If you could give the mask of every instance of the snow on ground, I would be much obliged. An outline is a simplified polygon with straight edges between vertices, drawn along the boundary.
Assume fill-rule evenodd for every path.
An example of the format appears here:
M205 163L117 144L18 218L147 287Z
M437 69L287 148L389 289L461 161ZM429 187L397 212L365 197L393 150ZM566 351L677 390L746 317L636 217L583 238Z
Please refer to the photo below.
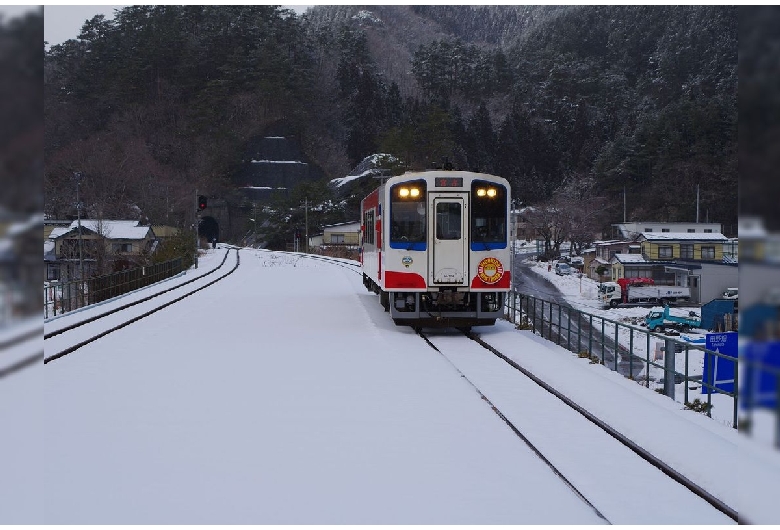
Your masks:
M164 523L461 524L600 523L598 518L546 471L453 368L407 328L394 326L374 295L364 289L360 276L344 268L290 254L244 249L236 273L201 292L43 367L45 375L43 449L32 444L44 458L42 499L32 503L45 508L45 517L25 522L87 524ZM526 331L517 331L506 321L491 328L477 328L486 339L625 434L699 481L754 522L780 522L780 511L772 497L780 474L780 453L753 445L737 432ZM651 480L629 488L647 509L614 502L612 518L625 523L656 522L655 511L674 521L667 506L653 506L658 485ZM479 387L513 417L524 418L530 411L511 386L482 373ZM566 425L536 404L534 420L552 425L550 438L534 440L545 451L566 453L566 443L588 446L598 441L566 438ZM567 471L584 479L591 462L569 456L564 463ZM224 250L208 251L201 264L218 265ZM0 519L24 520L19 511L1 511ZM614 481L631 479L615 471ZM472 362L464 349L461 362Z
M646 327L642 326L645 317L651 310L662 310L662 306L648 307L624 307L605 309L598 299L598 282L584 275L556 275L554 267L554 263L527 261L533 272L548 280L557 288L572 307L605 320L604 331L610 338L615 339L615 322L619 323L617 340L624 349L643 359L648 359L661 366L649 366L650 389L663 388L661 380L664 376L663 359L660 349L664 344L662 339L656 335L650 337L649 342ZM675 354L675 368L678 373L693 378L701 378L704 368L704 352L695 348L688 348L687 358L684 350ZM715 419L729 425L733 425L733 398L717 393L711 400L713 407L711 413ZM682 334L679 338L693 345L703 346L707 330L693 330ZM677 307L670 309L670 314L678 316L687 316L692 311L700 318L700 308ZM701 395L701 385L691 384L688 389L689 400L699 399L706 402L708 397ZM683 401L685 393L685 384L681 383L676 386L675 398L679 401ZM648 373L644 371L634 377L641 382ZM594 320L594 325L601 329L601 320ZM595 351L591 354L599 356L600 351Z

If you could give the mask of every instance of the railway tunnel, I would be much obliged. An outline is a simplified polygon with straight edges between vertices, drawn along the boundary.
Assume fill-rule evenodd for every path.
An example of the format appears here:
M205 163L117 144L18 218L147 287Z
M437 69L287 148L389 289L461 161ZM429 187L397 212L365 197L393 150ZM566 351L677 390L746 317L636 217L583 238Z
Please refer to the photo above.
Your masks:
M219 235L220 231L219 224L213 216L206 216L201 218L198 227L198 232L199 238L204 239L210 243L215 240L220 242Z

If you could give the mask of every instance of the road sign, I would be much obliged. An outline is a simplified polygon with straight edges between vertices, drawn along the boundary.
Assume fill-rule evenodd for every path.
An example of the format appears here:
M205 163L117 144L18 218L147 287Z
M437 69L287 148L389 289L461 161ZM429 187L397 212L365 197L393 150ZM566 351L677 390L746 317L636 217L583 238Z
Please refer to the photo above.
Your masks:
M723 392L734 392L735 361L721 357L705 351L703 377L702 394L718 393L717 389ZM738 357L738 334L734 332L726 332L724 333L707 333L706 338L706 349L724 355L734 358Z
M740 404L743 408L762 407L777 408L778 388L780 377L780 341L772 341L750 342L743 347L744 370L740 372Z

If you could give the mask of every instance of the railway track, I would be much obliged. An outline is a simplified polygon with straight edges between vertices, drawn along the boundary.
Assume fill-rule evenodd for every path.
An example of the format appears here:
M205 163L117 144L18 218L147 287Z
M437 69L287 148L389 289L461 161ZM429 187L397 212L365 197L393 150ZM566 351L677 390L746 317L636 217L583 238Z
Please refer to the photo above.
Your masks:
M229 246L220 264L212 270L186 281L125 304L105 310L98 314L86 317L75 322L61 325L44 335L45 350L30 362L38 361L42 356L45 364L61 358L105 336L153 314L206 288L232 274L240 265L239 248ZM274 254L288 254L296 258L296 262L305 259L333 264L354 272L360 274L359 264L324 256L278 252ZM234 267L212 279L208 278L222 269L232 250L236 250Z
M40 343L40 339L42 330L39 326L25 326L9 333L0 340L0 379L10 376L38 363L44 358L44 352Z
M443 357L525 444L600 517L610 523L629 524L633 521L614 521L609 506L618 500L623 505L642 499L639 491L632 493L637 484L661 484L655 492L653 505L670 508L669 513L691 517L691 523L707 519L716 524L737 523L737 511L724 503L691 480L556 390L473 333L427 335L418 330L418 335ZM665 519L664 509L657 512L658 524L682 523ZM574 443L561 440L562 426ZM647 502L639 502L636 510L647 511ZM547 416L539 418L541 409L547 411ZM463 340L470 340L473 346L464 346ZM582 467L588 468L587 476L583 476ZM554 416L557 425L549 424Z
M61 358L107 335L149 316L214 284L232 274L240 266L239 248L229 248L220 265L206 273L184 282L142 298L58 328L44 335L44 344L45 350L44 364ZM208 277L223 268L231 251L235 249L235 263L232 268L212 279ZM57 352L48 354L51 350Z

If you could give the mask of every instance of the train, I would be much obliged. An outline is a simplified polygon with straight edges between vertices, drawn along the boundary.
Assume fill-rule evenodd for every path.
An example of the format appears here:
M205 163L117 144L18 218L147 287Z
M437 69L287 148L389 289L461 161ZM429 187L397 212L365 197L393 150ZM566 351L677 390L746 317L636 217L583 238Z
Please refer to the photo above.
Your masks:
M452 327L470 330L472 326L493 325L503 314L504 303L511 286L510 223L511 188L507 180L499 176L468 171L428 170L389 177L361 201L361 235L360 260L365 288L379 295L379 301L396 325L408 325L418 330L424 327Z

